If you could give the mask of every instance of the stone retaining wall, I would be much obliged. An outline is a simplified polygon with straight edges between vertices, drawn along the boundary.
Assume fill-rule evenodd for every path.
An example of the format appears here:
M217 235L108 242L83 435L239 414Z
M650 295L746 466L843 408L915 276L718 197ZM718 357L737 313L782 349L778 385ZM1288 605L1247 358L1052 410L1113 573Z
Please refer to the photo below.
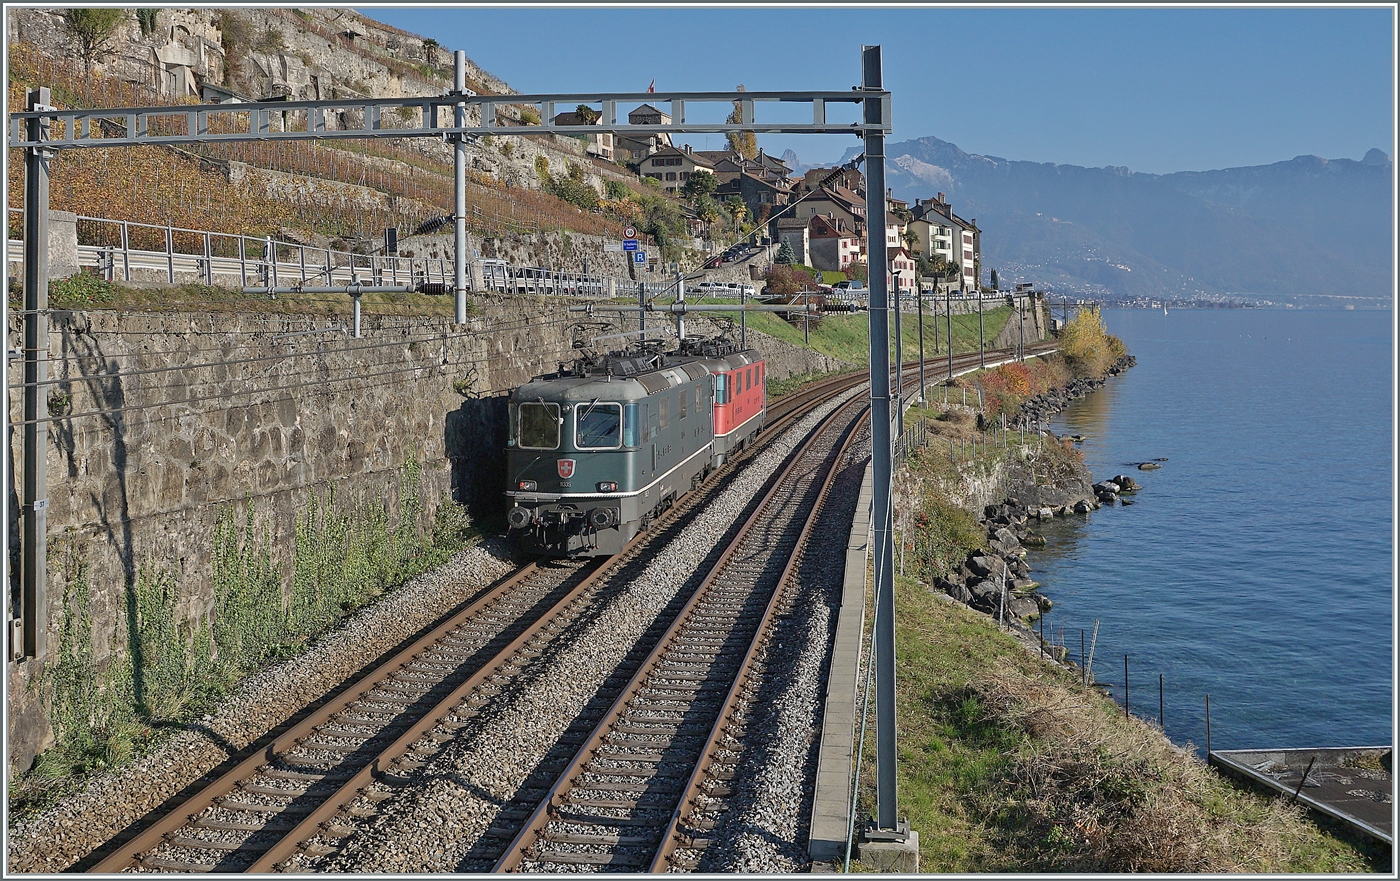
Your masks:
M118 632L128 588L143 570L178 574L181 608L192 621L212 608L212 534L221 513L242 517L252 505L259 533L270 534L275 555L285 567L311 496L334 486L338 503L380 499L397 519L401 475L408 462L421 464L422 529L429 525L441 500L456 497L479 520L502 511L506 396L512 388L574 356L571 330L579 318L538 297L477 297L477 310L463 330L447 319L365 316L363 339L349 338L346 316L230 313L92 311L53 313L51 328L51 378L48 467L50 567L46 594L51 648L61 621L71 560L82 559L91 593L93 656L98 661L124 651L125 634ZM11 757L23 769L51 738L35 663L9 664ZM770 359L769 378L842 369L845 364L753 332L749 341ZM708 334L710 322L692 316L690 333ZM10 450L16 473L23 460L16 432ZM20 319L11 318L10 346L20 344ZM20 413L21 398L11 387L11 413Z

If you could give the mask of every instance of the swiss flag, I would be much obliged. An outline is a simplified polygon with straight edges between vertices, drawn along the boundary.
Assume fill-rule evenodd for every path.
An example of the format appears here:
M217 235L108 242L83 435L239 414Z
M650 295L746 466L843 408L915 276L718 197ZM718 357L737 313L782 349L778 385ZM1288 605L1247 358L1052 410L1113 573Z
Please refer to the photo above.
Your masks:
M557 473L561 479L568 479L572 477L575 469L575 460L571 459L559 459L557 462Z

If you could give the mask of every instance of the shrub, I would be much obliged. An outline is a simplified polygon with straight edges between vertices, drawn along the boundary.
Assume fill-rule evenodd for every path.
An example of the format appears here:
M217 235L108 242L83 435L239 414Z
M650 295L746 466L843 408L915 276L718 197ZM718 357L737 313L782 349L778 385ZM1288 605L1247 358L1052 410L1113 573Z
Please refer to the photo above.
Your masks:
M776 264L768 269L764 277L766 294L782 296L787 296L812 285L814 279L810 274L790 265Z
M1108 334L1098 310L1081 310L1065 326L1060 335L1060 349L1076 377L1101 377L1127 351L1121 340Z
M102 305L112 303L116 295L112 285L100 276L87 272L81 272L69 278L49 281L50 306L57 309L79 308L96 305Z

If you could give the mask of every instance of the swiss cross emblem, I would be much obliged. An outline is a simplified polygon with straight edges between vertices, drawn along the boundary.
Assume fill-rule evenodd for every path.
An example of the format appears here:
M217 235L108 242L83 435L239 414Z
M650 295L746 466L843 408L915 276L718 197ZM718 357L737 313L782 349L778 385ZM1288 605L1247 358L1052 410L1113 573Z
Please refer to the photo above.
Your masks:
M571 459L560 459L556 462L558 475L562 479L568 479L572 477L575 467L575 460Z

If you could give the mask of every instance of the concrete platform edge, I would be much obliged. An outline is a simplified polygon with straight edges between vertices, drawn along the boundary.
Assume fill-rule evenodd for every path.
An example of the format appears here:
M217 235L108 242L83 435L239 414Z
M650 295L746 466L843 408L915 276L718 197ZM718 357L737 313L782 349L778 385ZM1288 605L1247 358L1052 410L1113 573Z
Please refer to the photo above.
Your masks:
M845 859L850 818L852 775L859 692L859 670L865 605L867 564L873 536L871 513L873 490L872 466L867 462L847 548L841 606L838 615L827 685L808 850L813 863L812 872L839 871Z

